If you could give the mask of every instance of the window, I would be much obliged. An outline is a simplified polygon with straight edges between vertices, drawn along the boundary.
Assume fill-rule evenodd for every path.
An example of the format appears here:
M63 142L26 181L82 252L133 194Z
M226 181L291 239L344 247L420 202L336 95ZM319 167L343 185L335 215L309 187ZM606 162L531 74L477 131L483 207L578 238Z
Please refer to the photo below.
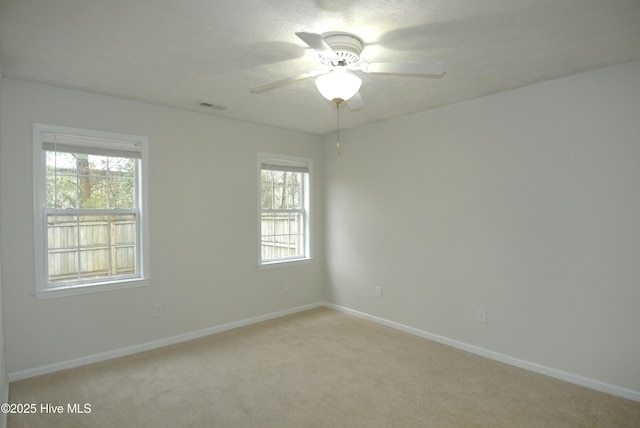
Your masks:
M259 256L259 262L261 266L273 265L278 263L310 260L309 215L309 199L311 160L309 159L280 155L261 153L259 157L259 227L260 231Z
M147 138L143 137L41 124L34 124L34 168L36 275L36 296L40 298L107 290L147 284L148 260L146 225L146 190Z

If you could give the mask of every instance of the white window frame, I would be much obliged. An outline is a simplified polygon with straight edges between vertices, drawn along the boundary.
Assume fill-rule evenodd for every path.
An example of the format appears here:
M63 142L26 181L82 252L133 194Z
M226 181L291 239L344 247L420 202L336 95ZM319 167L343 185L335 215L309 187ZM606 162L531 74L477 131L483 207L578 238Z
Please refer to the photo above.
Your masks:
M292 266L300 264L310 263L312 259L311 243L313 239L311 235L312 225L311 211L313 166L312 160L309 158L265 152L259 152L257 162L257 227L258 231L257 236L257 253L258 269L265 269ZM308 171L303 176L304 180L303 185L303 206L302 213L304 220L304 254L301 256L285 258L264 260L262 258L262 228L261 221L262 217L261 196L261 173L263 164L268 164L272 166L290 166L306 168Z
M33 124L33 172L35 275L35 295L37 299L68 296L143 286L149 285L150 280L150 254L148 224L148 138L144 136L117 133L38 123ZM73 145L77 145L79 149L89 147L94 150L120 148L124 150L134 149L139 155L139 165L136 176L136 203L137 207L136 218L136 274L127 277L52 286L49 285L47 269L48 253L46 241L48 208L46 208L46 152L43 147L52 134ZM56 209L60 215L71 215L78 214L80 210L68 209ZM117 210L96 210L96 214L118 214Z

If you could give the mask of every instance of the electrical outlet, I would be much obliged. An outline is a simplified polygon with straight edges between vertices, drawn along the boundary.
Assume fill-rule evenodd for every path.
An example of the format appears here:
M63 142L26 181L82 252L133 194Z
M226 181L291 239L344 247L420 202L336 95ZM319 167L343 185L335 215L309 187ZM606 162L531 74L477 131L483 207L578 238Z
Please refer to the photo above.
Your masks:
M476 321L479 323L485 324L487 323L487 319L488 313L487 309L481 308L477 308L476 311Z
M285 292L289 291L290 285L289 287L289 282L287 281L283 281L282 288L283 292Z
M157 317L161 316L163 312L163 310L162 303L156 303L154 306L154 315Z
M382 287L377 286L375 290L375 297L378 298L382 298Z

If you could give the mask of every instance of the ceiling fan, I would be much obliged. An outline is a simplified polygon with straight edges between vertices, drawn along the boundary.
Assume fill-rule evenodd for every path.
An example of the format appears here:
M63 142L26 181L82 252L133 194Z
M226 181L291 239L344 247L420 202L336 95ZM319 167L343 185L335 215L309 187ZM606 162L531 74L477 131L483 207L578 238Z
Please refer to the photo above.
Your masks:
M357 110L365 106L359 92L362 81L354 72L393 74L397 75L440 76L446 72L443 62L414 63L358 63L365 44L362 39L353 34L341 32L329 33L324 36L316 33L306 32L295 32L298 37L318 53L320 62L329 67L322 70L315 70L256 85L250 88L250 93L259 93L310 78L317 77L316 84L320 92L324 97L338 106L345 101L351 110Z

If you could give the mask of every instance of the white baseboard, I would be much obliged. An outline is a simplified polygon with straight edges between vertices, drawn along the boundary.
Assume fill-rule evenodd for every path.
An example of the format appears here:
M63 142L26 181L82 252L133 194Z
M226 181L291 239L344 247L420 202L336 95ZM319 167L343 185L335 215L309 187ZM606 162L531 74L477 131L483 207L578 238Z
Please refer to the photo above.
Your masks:
M534 372L627 399L640 402L640 392L627 389L548 367L465 343L358 311L342 306L326 302L319 302L229 323L154 341L97 354L12 373L8 375L10 382L103 361L183 342L218 333L323 306L421 337L494 360Z
M245 326L320 307L325 305L320 302L271 313L225 324L204 329L137 345L127 347L88 356L12 373L8 376L10 382L81 366L108 360L183 342L226 331Z
M442 336L381 318L331 303L326 302L322 304L328 308L349 314L421 337L459 349L494 360L544 375L623 398L640 402L640 392L623 388L541 365L458 341Z

